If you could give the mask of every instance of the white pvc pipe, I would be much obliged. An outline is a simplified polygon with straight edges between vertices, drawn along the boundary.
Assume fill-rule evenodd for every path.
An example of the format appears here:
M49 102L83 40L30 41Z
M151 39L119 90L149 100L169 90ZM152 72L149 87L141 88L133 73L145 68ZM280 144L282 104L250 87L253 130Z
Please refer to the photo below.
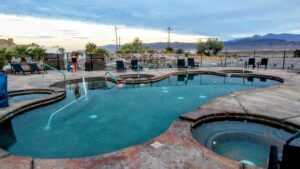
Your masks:
M86 100L85 98L86 102L88 99L88 95L85 81L85 78L83 76L83 86L85 94L85 95Z

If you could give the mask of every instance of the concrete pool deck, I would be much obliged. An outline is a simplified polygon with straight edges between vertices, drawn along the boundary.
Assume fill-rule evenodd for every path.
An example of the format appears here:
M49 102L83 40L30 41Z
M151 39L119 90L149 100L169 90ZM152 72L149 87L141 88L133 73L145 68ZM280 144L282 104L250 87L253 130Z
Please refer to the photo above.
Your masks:
M234 114L249 116L268 117L271 119L275 119L286 125L290 125L296 128L300 128L300 74L279 70L254 70L255 74L279 77L285 80L281 85L233 93L234 94L219 97L211 101L204 105L196 111L183 114L180 120L173 122L167 131L161 135L147 142L111 153L93 157L70 159L34 159L30 157L21 157L13 155L0 149L0 168L7 169L13 168L36 169L70 169L79 168L77 169L98 168L187 168L210 169L230 169L253 168L249 166L244 166L240 163L218 155L198 143L193 137L191 131L191 126L201 118L207 115L213 115L211 116ZM9 75L9 90L13 90L43 88L48 88L52 84L63 80L62 76L55 72L48 72L43 80L43 75L19 75L15 76ZM67 73L67 80L77 79L84 77L95 77L104 76L105 71L99 72L87 72L82 71L75 73ZM143 73L151 74L157 77L179 72L177 69L161 69L153 71L144 71ZM220 72L223 68L204 68L198 70ZM157 148L153 147L151 144L157 142L162 145ZM117 76L125 73L113 73ZM0 119L2 111L0 109ZM127 74L132 73L128 70Z

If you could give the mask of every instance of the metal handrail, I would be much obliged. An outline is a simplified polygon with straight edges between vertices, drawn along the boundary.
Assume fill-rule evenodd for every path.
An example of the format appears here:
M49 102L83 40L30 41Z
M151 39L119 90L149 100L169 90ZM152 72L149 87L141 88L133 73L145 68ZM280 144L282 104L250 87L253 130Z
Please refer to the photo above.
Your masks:
M66 80L66 76L65 73L60 70L57 69L49 65L44 63L43 66L43 67L45 71L45 67L46 67L55 71L62 74L64 78L64 82Z
M112 74L111 72L107 71L105 74L105 79L107 82L107 75L109 75L109 77L115 81L117 84L118 82L117 78L113 75Z

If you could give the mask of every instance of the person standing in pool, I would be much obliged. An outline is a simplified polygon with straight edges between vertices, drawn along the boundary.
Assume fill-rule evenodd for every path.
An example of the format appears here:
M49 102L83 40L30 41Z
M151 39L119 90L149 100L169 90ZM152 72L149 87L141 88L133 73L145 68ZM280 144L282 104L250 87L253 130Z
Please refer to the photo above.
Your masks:
M73 55L72 53L71 59L72 59L73 69L76 73L78 67L76 66L78 66L77 57L74 53Z

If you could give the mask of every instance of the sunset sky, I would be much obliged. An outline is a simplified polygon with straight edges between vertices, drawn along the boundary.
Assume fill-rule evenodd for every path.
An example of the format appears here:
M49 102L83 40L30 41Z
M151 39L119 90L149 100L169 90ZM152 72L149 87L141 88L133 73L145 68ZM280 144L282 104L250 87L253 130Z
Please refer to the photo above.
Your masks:
M37 0L0 0L0 39L13 38L16 43L23 44L35 42L41 45L50 46L59 45L71 50L84 48L84 44L88 42L92 42L98 45L111 44L115 44L115 39L114 24L119 27L118 34L121 38L121 43L132 41L135 37L139 37L143 42L150 42L167 41L167 32L166 28L170 25L173 29L170 41L195 42L200 38L215 37L225 40L257 34L276 33L300 33L300 13L298 9L300 5L300 0L230 0L225 1L221 0L139 0L140 1L132 0L91 0L87 1L79 0L49 0L45 1Z

